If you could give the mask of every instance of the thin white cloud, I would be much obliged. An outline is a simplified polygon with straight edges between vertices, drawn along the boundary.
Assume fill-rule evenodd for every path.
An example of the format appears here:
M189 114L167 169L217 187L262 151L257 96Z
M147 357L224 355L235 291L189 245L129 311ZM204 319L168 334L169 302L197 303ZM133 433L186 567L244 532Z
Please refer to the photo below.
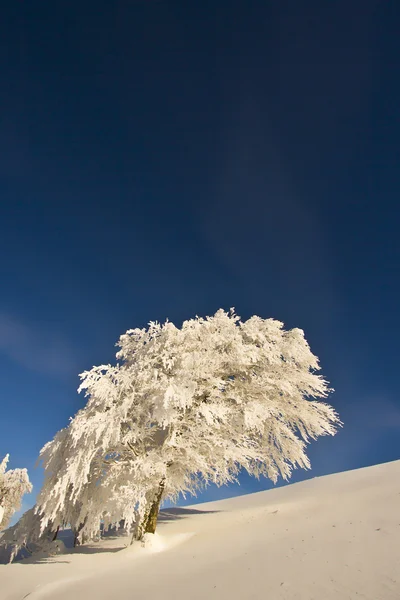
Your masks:
M0 312L0 355L2 354L21 366L32 371L55 376L63 376L73 373L76 368L76 362L72 349L66 340L57 333L25 323L20 319L5 313Z
M358 428L365 430L383 431L400 428L400 407L397 401L387 395L381 395L365 397L362 401L353 402L346 410L345 422L354 422Z

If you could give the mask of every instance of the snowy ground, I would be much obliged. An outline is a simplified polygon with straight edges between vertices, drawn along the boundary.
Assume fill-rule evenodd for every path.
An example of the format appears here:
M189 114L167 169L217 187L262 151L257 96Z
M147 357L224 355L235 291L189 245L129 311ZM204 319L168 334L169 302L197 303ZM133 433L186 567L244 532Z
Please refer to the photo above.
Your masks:
M0 600L73 599L101 600L152 599L196 600L201 599L291 599L318 600L339 599L400 600L400 461L377 466L315 479L269 491L186 508L170 509L161 515L158 532L143 549L138 543L126 548L127 538L116 537L54 558L45 558L0 567Z

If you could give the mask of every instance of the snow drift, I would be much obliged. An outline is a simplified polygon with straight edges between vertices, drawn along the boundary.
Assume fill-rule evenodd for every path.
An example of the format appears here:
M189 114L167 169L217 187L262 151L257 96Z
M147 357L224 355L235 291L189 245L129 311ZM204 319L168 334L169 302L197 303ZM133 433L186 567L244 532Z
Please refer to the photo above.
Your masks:
M372 600L399 599L400 592L400 461L390 463L315 479L268 491L190 507L170 509L161 512L157 534L130 546L128 538L116 535L91 546L68 550L62 555L47 558L42 555L16 564L0 566L0 599L5 600L50 598L57 600L74 598L101 599L204 599L319 599L362 598Z

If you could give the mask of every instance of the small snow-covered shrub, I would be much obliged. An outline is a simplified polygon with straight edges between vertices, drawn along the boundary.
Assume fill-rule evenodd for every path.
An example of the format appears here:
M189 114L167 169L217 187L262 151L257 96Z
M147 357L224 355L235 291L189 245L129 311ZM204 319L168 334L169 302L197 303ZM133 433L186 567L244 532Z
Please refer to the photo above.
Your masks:
M32 491L32 486L29 480L28 474L26 469L20 469L6 470L9 458L7 454L0 464L0 529L6 528L12 515L20 508L23 495Z

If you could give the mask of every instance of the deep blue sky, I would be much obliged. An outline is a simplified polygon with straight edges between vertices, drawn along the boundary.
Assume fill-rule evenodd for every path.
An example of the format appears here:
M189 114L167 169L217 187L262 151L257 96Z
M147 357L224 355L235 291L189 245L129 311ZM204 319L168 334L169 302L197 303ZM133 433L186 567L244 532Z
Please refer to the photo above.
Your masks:
M302 327L336 393L330 398L346 425L335 438L321 439L309 447L314 471L294 477L314 476L400 458L400 402L398 392L399 328L400 66L399 1L234 1L42 1L38 3L9 2L3 9L1 23L0 165L1 209L0 382L1 388L0 455L11 452L11 467L28 466L37 489L42 474L32 469L40 449L84 402L76 393L80 371L113 359L117 337L127 329L168 317L175 322L234 306L243 319L255 314L281 319L289 327ZM259 489L244 477L242 491Z

